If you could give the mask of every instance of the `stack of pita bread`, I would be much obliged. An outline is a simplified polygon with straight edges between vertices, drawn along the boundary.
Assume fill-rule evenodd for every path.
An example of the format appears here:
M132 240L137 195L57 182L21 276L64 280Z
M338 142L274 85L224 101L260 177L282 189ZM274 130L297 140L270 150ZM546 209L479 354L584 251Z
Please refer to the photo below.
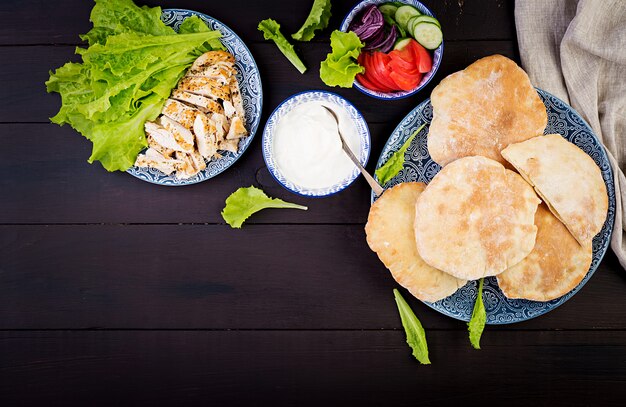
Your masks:
M443 167L427 186L418 182L402 183L388 190L372 205L365 230L370 248L377 253L396 281L421 300L433 302L451 295L468 281L495 275L505 297L545 301L560 297L576 287L588 272L592 259L592 239L602 228L608 212L608 196L600 169L585 152L558 134L543 135L547 122L546 108L523 70L506 57L494 55L482 59L442 80L432 93L433 119L429 129L428 148L430 156Z

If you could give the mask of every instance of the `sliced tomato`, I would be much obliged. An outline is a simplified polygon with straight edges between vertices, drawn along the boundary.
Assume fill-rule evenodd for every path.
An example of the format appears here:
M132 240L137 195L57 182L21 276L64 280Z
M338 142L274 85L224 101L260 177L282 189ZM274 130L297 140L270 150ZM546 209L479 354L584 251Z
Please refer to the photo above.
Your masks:
M372 82L363 74L357 74L356 77L357 81L363 86L368 89L371 90L379 92L388 92L388 89L382 88L380 88L377 86Z
M396 86L390 87L380 82L376 74L376 70L374 64L373 58L371 53L366 53L361 54L358 59L359 63L365 68L364 76L367 82L374 86L379 91L384 92L388 92L392 91Z
M404 74L400 72L392 71L390 74L390 78L396 83L398 87L402 90L408 91L414 89L419 83L421 79L421 75L416 76L414 75L409 76Z
M407 70L405 71L417 70L417 66L413 60L408 60L403 57L399 51L395 50L388 54L390 58L389 66L396 70ZM409 52L409 53L413 59L413 52Z
M430 72L432 68L432 57L428 51L421 45L416 41L412 41L406 48L410 47L414 54L416 59L419 72L424 73Z
M387 65L390 59L388 55L378 51L371 54L372 62L374 73L374 77L376 80L392 90L398 90L398 86L389 76L391 71Z

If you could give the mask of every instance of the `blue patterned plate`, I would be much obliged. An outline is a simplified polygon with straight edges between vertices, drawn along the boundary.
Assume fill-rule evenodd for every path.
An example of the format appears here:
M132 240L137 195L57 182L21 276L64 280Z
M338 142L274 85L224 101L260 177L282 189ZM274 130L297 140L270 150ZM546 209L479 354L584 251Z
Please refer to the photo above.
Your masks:
M443 43L432 52L433 60L432 65L432 69L422 77L422 79L416 88L408 91L386 92L381 92L368 89L355 80L353 85L356 89L369 96L382 100L391 100L402 99L413 95L427 85L435 75L441 63L443 55L444 44ZM363 0L351 9L342 22L339 30L346 32L350 24L356 15L367 6L373 4L379 5L390 1L388 0ZM427 7L417 0L404 0L400 2L413 6L419 10L421 14L433 17L435 17L431 11Z
M366 122L360 112L349 102L337 94L325 91L306 91L292 96L283 101L271 114L266 124L263 134L263 157L270 172L277 182L290 191L300 195L311 197L321 197L334 194L346 188L359 176L359 170L355 165L351 175L339 183L325 188L310 189L295 184L283 176L274 158L273 150L274 132L276 126L282 117L295 107L308 102L315 101L322 102L337 112L344 110L352 121L360 138L360 151L352 151L364 167L369 159L371 143L369 129Z
M546 302L512 299L506 298L499 288L495 277L485 278L483 297L486 310L488 324L505 324L523 321L542 315L561 305L579 291L596 270L608 247L613 227L615 212L615 193L613 181L613 175L606 152L587 123L568 105L561 100L547 92L537 89L538 93L547 108L549 120L544 134L560 134L587 153L600 168L607 189L609 200L609 208L607 218L601 231L593 240L593 258L589 271L579 285L562 297ZM429 99L420 104L404 118L394 131L384 147L377 165L377 169L391 156L420 125L427 124L415 138L406 153L404 166L400 173L387 184L386 189L403 182L418 181L427 183L437 174L441 167L431 159L428 152L426 138L432 117L432 106ZM470 320L477 293L477 281L471 281L448 298L432 303L424 302L430 307L448 316L465 321ZM375 196L372 192L372 203Z
M194 11L182 9L164 9L161 18L165 24L177 30L185 18L195 15L202 19L210 29L218 30L223 34L220 39L229 52L233 54L236 60L237 76L240 85L246 117L246 127L250 136L241 139L238 153L222 152L222 158L214 159L207 163L207 168L189 179L178 179L173 175L166 175L157 169L133 167L126 172L142 180L161 185L176 186L193 184L207 180L221 173L237 161L249 146L258 128L261 116L263 94L260 74L256 63L251 53L241 38L223 23L207 15Z

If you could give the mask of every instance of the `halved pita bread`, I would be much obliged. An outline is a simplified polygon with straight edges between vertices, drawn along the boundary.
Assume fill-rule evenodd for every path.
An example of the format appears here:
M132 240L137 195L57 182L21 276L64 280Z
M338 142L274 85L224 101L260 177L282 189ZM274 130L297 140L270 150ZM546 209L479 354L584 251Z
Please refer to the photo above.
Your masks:
M608 208L608 197L606 187L600 170L592 158L575 145L557 134L551 134L511 145L502 151L503 155L536 190L556 217L561 220L581 245L587 245L601 229L606 219Z
M367 241L370 247L390 271L394 279L420 300L432 302L442 299L454 293L467 282L453 277L426 264L419 255L415 246L415 240L413 228L415 213L415 203L418 197L425 187L423 183L410 182L400 184L386 191L371 207L366 227Z
M535 222L538 229L535 247L527 257L517 264L497 276L499 287L507 298L520 298L538 301L548 301L559 297L567 293L577 286L587 273L592 260L592 246L590 241L582 247L562 223L551 213L547 206L542 204L539 207L535 216Z
M547 114L545 106L531 84L527 75L516 63L501 55L492 55L478 60L463 70L450 75L442 80L432 93L433 119L429 129L428 142L428 149L433 160L440 164L445 165L461 157L481 155L504 164L500 151L512 143L517 143L542 134L547 124Z
M415 225L416 241L419 254L430 265L461 279L472 280L487 276L497 275L520 261L529 254L534 246L537 228L534 223L534 215L540 201L529 184L518 174L505 168L496 161L477 156L461 158L444 167L433 179L417 200Z

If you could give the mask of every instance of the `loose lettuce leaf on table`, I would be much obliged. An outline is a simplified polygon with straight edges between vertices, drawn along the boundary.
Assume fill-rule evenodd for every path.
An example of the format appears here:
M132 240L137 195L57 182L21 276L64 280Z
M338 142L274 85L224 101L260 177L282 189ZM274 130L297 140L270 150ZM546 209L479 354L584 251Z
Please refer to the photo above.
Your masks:
M483 278L481 278L479 284L476 300L471 318L468 324L469 337L472 345L475 349L480 349L480 339L486 324L486 312L482 298L483 286Z
M398 290L394 289L393 291L396 303L406 335L407 344L412 348L414 357L422 364L431 364L428 354L428 347L426 339L425 331L420 322L402 296Z
M308 16L301 28L291 36L293 38L300 41L310 41L315 35L315 31L325 29L328 25L331 15L331 4L330 0L315 0Z
M289 42L280 31L280 26L274 19L264 19L258 25L258 30L262 32L266 40L272 40L283 54L296 68L300 73L304 73L307 69L306 67L295 51L293 45L289 43Z
M261 190L254 186L240 188L229 196L225 202L226 204L221 214L224 220L233 228L240 228L244 221L253 214L263 209L270 208L289 208L307 210L306 206L299 205L292 203L286 202L277 198L270 198Z
M354 32L343 32L336 30L330 36L332 52L328 54L326 59L321 63L320 70L320 77L325 84L329 86L352 87L357 74L363 72L365 69L356 62L361 49L364 45Z
M417 129L405 142L398 151L395 152L380 168L375 171L375 174L380 184L384 186L387 182L393 178L402 170L404 162L404 156L416 135L425 127L426 123L425 123Z

